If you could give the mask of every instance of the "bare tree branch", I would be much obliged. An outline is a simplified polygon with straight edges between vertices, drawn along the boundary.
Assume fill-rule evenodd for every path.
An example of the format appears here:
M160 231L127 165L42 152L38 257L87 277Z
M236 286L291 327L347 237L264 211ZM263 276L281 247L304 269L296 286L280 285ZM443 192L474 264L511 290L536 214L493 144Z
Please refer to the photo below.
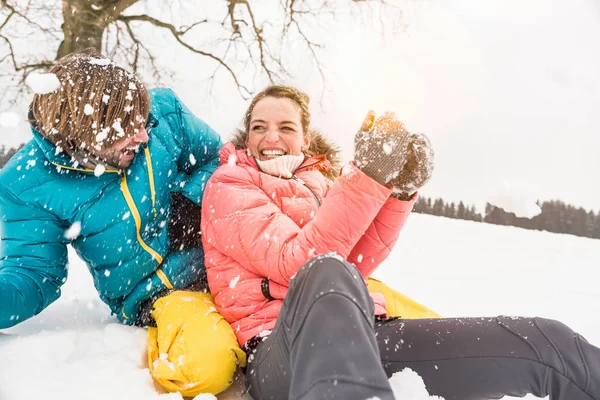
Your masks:
M390 0L276 0L275 7L281 18L266 18L251 0L212 1L210 6L195 6L187 11L174 15L177 9L174 4L192 4L196 2L177 0L159 3L158 16L140 12L136 15L122 15L133 5L145 3L140 0L0 0L0 45L7 43L0 48L0 77L4 86L9 88L33 71L51 66L53 55L57 57L89 47L94 47L120 62L124 61L139 73L151 72L156 83L171 72L159 70L154 44L144 40L144 31L139 29L142 23L168 31L167 38L173 37L179 46L214 62L216 66L208 78L211 89L216 83L221 68L225 70L227 78L231 78L242 98L248 99L252 92L252 82L262 82L266 78L270 83L283 82L291 77L286 59L306 56L286 52L288 44L300 40L305 46L315 67L326 87L326 69L320 58L325 40L312 29L312 23L319 32L324 20L337 20L342 14L358 18L366 10L372 10L374 15L366 17L377 25L387 23L393 19L382 7L394 6ZM24 45L31 38L46 44L42 51L32 52ZM201 28L211 23L219 24L210 30ZM17 87L18 92L28 92L27 88ZM213 12L216 6L218 14L218 18Z
M115 0L114 4L110 5L111 4L108 5L109 9L107 11L111 16L113 20L120 16L123 11L130 7L134 4L138 2L140 0Z
M29 24L38 28L44 33L49 34L56 39L60 37L53 31L41 25L37 22L28 17L25 12L17 10L13 5L9 4L7 0L0 0L0 6L11 11L10 16L14 15L13 14L18 16L24 20ZM27 10L28 6L26 9Z
M211 58L227 70L234 81L239 91L243 98L247 99L252 92L240 82L236 74L233 70L222 58L211 53L196 48L184 41L182 38L184 31L180 31L171 24L161 21L147 15L127 15L129 16L120 15L117 20L127 23L133 21L147 22L159 27L164 28L169 30L174 38L183 46L192 52Z
M254 14L247 0L229 0L229 7L228 7L232 23L232 27L234 27L234 32L239 33L239 25L237 25L233 14L234 14L236 5L244 5L246 8L251 20L252 26L259 49L260 64L263 70L267 75L271 83L274 83L273 74L270 68L266 64L265 59L264 40L262 34L263 33L262 28L259 28L254 17Z
M140 50L143 50L148 58L154 74L156 78L159 74L159 70L156 63L156 58L144 44L135 34L129 23L130 22L118 21L123 23L125 26L128 34L133 43L134 60L130 63L133 67L135 72L137 72L139 66Z
M0 31L5 27L10 20L15 14L15 12L16 11L12 10L11 11L2 24L1 26L0 24Z
M11 41L5 35L0 35L0 38L4 40L8 44L10 51L7 56L11 59L13 66L14 70L18 72L21 71L25 71L23 76L23 80L31 70L35 70L52 66L52 62L45 62L29 64L19 65L16 60L13 46Z

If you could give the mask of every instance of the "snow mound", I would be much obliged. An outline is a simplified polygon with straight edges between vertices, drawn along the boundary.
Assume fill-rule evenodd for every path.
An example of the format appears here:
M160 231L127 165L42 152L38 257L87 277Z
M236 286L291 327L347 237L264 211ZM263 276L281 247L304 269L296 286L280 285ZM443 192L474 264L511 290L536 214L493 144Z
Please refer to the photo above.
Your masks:
M0 359L11 368L4 368L0 378L0 388L5 399L40 398L40 388L43 388L43 399L75 400L83 397L90 400L105 400L109 398L134 399L155 399L162 398L156 390L150 374L144 365L144 358L147 334L144 329L123 326L119 324L108 324L102 329L70 329L51 331L43 331L34 335L18 337L0 336L5 345L0 346ZM28 379L23 380L23 371L27 371ZM68 377L68 389L65 388L65 377ZM10 345L6 345L6 340L10 340ZM21 357L26 353L30 357ZM15 385L14 381L23 383Z
M441 397L437 396L430 396L425 386L423 379L414 371L406 367L405 369L392 375L389 381L396 399L409 400L445 400Z

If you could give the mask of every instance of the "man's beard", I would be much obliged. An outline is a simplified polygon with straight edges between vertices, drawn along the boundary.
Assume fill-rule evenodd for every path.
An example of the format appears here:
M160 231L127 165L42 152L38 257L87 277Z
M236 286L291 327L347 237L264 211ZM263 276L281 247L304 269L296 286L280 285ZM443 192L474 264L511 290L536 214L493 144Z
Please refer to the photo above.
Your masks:
M130 165L130 161L125 166L120 157L121 153L111 149L105 150L106 154L96 155L84 149L64 150L81 166L88 169L95 170L98 165L102 165L107 169L125 169Z

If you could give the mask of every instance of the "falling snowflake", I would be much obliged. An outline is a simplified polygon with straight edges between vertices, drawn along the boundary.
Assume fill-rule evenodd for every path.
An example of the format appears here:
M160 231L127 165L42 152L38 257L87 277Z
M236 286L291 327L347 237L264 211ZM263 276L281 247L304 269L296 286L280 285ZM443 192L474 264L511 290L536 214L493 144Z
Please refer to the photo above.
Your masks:
M104 173L106 169L104 165L100 164L99 164L95 167L94 174L97 178L98 177L104 174Z
M102 66L106 66L110 64L111 62L111 60L106 58L90 58L89 63L89 64Z
M81 222L77 221L76 221L65 231L64 236L65 238L69 240L73 240L77 238L80 234L81 230Z
M94 109L92 105L90 104L86 104L84 107L84 114L86 115L90 115L94 113Z
M229 288L233 288L232 289L236 287L238 282L240 278L240 275L238 275L233 279L231 280L229 284Z

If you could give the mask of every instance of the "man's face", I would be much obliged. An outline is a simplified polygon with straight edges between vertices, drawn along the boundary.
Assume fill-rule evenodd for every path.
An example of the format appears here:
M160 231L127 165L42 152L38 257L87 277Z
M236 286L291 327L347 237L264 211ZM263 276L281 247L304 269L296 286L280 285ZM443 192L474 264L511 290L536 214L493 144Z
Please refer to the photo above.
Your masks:
M138 129L136 133L132 136L121 140L113 144L111 148L97 152L96 151L96 156L107 161L107 163L115 167L122 169L128 168L130 166L133 159L141 144L148 142L149 137L145 127L143 127Z

